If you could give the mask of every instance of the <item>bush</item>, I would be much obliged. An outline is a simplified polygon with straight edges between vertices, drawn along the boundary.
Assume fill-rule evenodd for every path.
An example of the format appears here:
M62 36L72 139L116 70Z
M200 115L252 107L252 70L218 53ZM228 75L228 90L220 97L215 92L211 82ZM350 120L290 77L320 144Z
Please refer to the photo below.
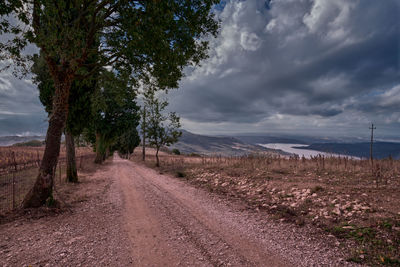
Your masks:
M186 177L186 174L185 173L181 171L177 171L176 176L177 177L182 178Z
M42 147L40 146L44 145L44 141L36 140L32 140L30 141L18 143L13 144L13 146L18 147L22 147L26 146L31 147Z
M174 149L173 148L172 153L176 155L180 155L181 154L179 150L180 149Z

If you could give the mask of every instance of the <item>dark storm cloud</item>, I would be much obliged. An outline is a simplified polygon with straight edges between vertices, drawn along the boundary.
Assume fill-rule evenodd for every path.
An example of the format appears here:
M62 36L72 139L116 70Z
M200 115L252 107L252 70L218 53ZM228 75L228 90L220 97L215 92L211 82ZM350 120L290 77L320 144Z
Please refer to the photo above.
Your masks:
M17 79L9 72L2 72L0 75L0 136L6 135L23 134L43 134L47 126L47 116L39 100L37 87L31 83L30 76L23 79Z
M377 104L378 94L382 98L385 94L400 84L399 63L399 6L396 0L380 1L366 0L360 1L290 0L260 1L229 1L219 15L222 25L220 37L211 43L210 58L204 62L200 68L193 71L181 82L181 89L171 94L172 108L193 125L197 122L227 123L225 131L233 125L253 123L254 127L262 127L272 124L285 127L285 123L292 123L295 119L300 123L310 123L304 116L311 116L315 125L327 125L340 121L343 126L351 127L355 122L364 123L378 119L384 114L395 111L382 104ZM292 118L281 121L275 119L283 116Z
M181 115L184 127L195 132L211 133L285 131L310 133L310 129L319 134L336 134L357 133L358 129L368 129L368 124L372 121L389 134L398 134L400 128L400 33L398 16L400 1L396 0L270 0L224 1L214 9L221 22L220 36L210 42L210 58L202 62L202 66L193 70L188 69L186 77L181 81L181 88L170 93L170 108ZM46 127L46 114L38 99L38 91L28 78L21 80L15 78L8 72L0 72L0 135L27 132L44 132ZM31 47L30 52L36 49Z
M4 115L0 115L0 126L1 124L0 132L0 136L11 135L16 135L14 134L23 135L40 135L44 134L47 127L47 122L46 117L43 117L41 113L33 113L31 114L27 114L19 115L21 114Z

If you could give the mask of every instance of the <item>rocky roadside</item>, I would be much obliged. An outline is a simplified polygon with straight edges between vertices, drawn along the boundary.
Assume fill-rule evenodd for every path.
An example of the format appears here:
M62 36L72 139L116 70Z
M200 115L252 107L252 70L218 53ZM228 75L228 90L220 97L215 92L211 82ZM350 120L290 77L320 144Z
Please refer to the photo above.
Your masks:
M284 181L277 183L269 179L261 178L256 175L245 175L231 176L216 169L204 167L185 168L185 170L177 174L191 183L213 192L246 202L256 210L265 210L281 222L290 222L300 226L309 225L319 228L329 236L337 237L337 246L347 252L346 261L369 264L373 265L386 264L400 265L400 215L389 211L372 200L373 196L359 191L357 188L343 192L332 186L321 183L299 182L293 183Z

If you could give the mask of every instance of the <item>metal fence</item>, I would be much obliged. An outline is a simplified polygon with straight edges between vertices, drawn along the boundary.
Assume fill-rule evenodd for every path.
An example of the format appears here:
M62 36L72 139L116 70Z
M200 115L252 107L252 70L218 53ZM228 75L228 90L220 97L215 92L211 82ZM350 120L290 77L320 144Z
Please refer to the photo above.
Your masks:
M5 213L14 209L18 208L21 204L25 196L33 186L37 177L40 164L39 160L28 162L21 164L11 164L7 166L1 166L0 171L0 214ZM57 165L54 178L54 186L56 187L61 185L66 182L66 158L60 158ZM94 155L81 155L76 157L77 168L82 169L90 161L94 161Z

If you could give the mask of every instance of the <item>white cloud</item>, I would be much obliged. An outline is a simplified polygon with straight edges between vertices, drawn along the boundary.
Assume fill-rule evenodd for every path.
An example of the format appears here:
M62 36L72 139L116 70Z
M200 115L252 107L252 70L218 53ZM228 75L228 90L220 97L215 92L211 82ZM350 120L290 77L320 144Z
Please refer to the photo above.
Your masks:
M379 105L384 106L392 106L397 105L395 106L400 106L400 84L397 85L385 92L380 96Z
M259 49L261 45L261 41L259 37L254 33L250 33L245 31L241 33L240 43L243 48L244 49L248 51L255 51Z
M315 34L325 35L328 41L342 41L348 38L351 38L351 28L349 24L351 12L358 4L358 0L347 1L349 0L337 0L333 1L323 0L313 0L313 5L309 13L306 13L303 18L303 22L307 27L310 33Z

